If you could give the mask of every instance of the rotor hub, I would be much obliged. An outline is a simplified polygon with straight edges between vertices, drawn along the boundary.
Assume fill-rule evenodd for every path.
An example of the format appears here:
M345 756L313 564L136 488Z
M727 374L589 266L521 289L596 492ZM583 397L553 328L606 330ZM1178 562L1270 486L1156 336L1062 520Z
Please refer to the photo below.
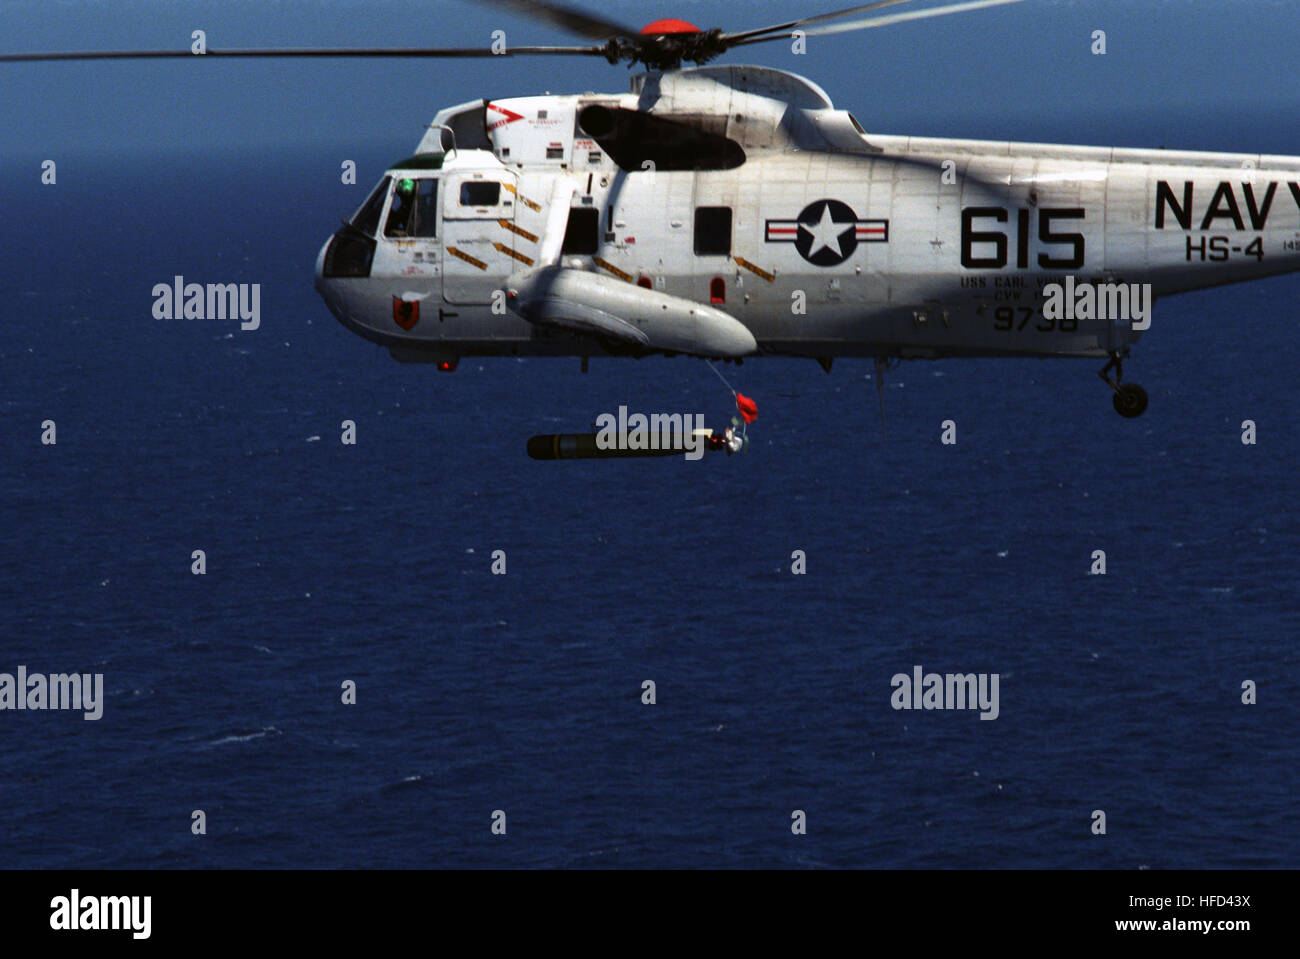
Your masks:
M702 32L698 27L684 20L673 18L664 18L649 23L640 30L640 34L648 36L659 35L692 34L698 34Z

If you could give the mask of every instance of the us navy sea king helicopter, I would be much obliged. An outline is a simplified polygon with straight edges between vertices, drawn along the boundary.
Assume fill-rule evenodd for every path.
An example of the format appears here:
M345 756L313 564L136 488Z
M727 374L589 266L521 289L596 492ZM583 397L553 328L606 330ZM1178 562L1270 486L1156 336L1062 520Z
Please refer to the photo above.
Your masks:
M811 80L763 66L705 65L733 47L879 26L1020 1L982 0L827 23L910 1L883 0L748 31L702 30L681 20L659 20L637 30L549 0L493 0L598 42L589 46L368 50L208 50L207 56L485 57L586 55L644 65L628 93L533 96L475 100L440 111L410 157L390 167L368 198L320 250L315 285L340 323L404 361L429 362L449 371L465 356L579 356L677 354L736 361L759 355L809 356L829 371L835 357L873 357L879 367L895 359L970 356L1057 356L1101 359L1117 412L1135 418L1148 406L1142 387L1122 381L1123 362L1144 328L1121 307L1144 288L1149 299L1300 269L1300 158L941 139L869 133ZM3 55L0 60L190 55L157 52ZM1063 289L1070 296L1064 312L1052 298Z

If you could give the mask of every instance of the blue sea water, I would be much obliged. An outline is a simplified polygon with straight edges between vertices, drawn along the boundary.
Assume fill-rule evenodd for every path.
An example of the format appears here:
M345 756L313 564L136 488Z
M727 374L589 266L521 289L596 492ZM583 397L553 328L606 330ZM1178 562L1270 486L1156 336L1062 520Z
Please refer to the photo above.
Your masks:
M100 722L58 712L0 713L0 867L633 867L1300 867L1297 525L1299 278L1283 278L1164 301L1126 371L1152 394L1143 419L1117 418L1093 361L980 360L907 363L887 377L884 437L869 363L763 360L725 371L761 410L743 457L537 464L523 453L531 433L578 430L611 409L707 411L711 425L730 415L730 395L698 360L574 360L465 360L454 376L400 364L337 325L312 289L311 265L323 239L371 185L341 186L334 152L256 156L80 156L61 161L57 187L41 187L38 165L6 161L4 197L9 228L0 281L0 671L103 672L107 699ZM179 274L203 282L260 282L262 325L152 319L152 286ZM890 678L913 669L1000 674L1000 716L892 710ZM1094 549L1107 551L1107 576L1088 575ZM942 420L958 423L957 446L939 444ZM343 419L357 422L357 446L338 442ZM189 573L193 549L207 551L207 575ZM39 443L43 420L57 422L57 446ZM1258 705L1241 704L1242 681L1258 683ZM791 835L794 809L807 812L808 835ZM1242 420L1257 423L1258 444L1241 444ZM207 836L190 833L194 809L206 811ZM807 575L791 575L792 551L807 553ZM507 576L489 572L496 549L507 552ZM642 681L657 683L657 705L641 704ZM357 683L357 705L341 704L343 681ZM496 809L507 813L507 836L489 830ZM1090 833L1095 809L1107 814L1106 836Z

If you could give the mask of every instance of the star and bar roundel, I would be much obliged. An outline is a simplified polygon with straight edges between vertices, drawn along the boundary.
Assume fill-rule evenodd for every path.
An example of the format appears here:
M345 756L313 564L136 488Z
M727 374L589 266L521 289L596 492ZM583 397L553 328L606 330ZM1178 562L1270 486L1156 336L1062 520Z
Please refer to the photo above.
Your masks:
M885 219L859 219L851 207L841 201L833 199L819 199L807 205L794 220L770 219L766 221L765 242L793 242L797 250L804 259L817 266L834 266L844 262L853 254L859 243L876 242L888 242L889 221Z

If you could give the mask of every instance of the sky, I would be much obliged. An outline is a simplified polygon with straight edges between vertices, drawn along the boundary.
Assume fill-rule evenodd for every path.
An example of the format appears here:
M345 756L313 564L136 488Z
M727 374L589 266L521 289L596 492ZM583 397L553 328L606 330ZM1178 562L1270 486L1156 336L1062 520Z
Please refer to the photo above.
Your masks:
M1300 154L1300 81L1291 58L1300 45L1300 4L1283 0L1027 0L1018 4L862 32L810 39L807 55L794 55L785 41L733 51L724 62L751 62L810 76L871 132ZM207 61L192 61L0 64L0 162L71 153L234 153L255 157L280 147L337 148L344 154L407 155L439 108L476 98L627 88L629 70L595 59L520 58L465 61ZM0 0L0 48L6 52L189 47L191 30L204 29L209 46L463 46L490 43L492 30L503 29L510 44L575 42L555 29L485 5L459 0ZM850 0L726 2L722 0L602 0L587 7L636 26L662 16L681 16L702 27L749 28L848 5ZM1092 54L1092 33L1106 31L1106 55ZM915 7L938 6L941 0L915 0Z

